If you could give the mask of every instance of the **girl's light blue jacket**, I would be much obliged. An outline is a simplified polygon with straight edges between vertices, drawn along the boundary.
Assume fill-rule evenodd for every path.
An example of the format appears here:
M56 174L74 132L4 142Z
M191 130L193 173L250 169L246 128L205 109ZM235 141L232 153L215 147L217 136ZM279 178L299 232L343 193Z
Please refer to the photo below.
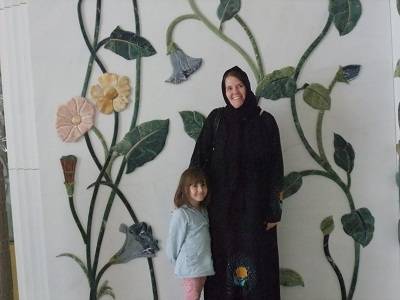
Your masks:
M181 278L189 278L215 275L212 261L210 240L208 215L206 209L202 208L198 209L184 205L179 208L175 209L172 215L169 228L169 232L166 249L167 258L175 265L175 275Z

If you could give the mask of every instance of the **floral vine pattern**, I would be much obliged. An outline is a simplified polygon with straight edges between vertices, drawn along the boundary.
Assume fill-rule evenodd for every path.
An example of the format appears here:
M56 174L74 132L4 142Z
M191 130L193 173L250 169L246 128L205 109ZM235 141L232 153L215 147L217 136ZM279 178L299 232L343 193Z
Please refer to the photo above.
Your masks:
M135 32L125 31L118 26L109 36L99 41L102 0L96 0L96 16L93 40L91 43L85 27L82 12L82 4L85 0L78 0L77 5L78 18L82 36L90 54L81 95L72 97L66 104L60 105L57 111L56 127L59 137L65 142L77 142L84 138L88 150L99 172L95 181L87 187L92 190L87 216L86 224L82 222L74 202L77 196L74 192L75 180L75 174L78 168L78 159L74 154L62 156L60 160L63 170L67 195L72 216L80 233L86 252L86 259L82 259L77 255L69 253L63 253L58 256L70 258L78 264L86 276L88 281L90 292L89 300L97 300L106 295L115 299L114 291L106 279L101 283L102 277L109 268L117 264L127 263L132 260L143 257L147 259L152 288L153 299L158 299L157 284L152 259L159 250L158 241L154 238L150 225L139 221L130 203L118 186L124 173L129 174L158 156L164 147L169 128L169 120L152 120L137 125L141 96L140 90L141 82L141 58L153 56L157 52L148 40L141 36L139 13L137 0L132 0L132 9L134 13ZM129 129L122 139L118 141L119 123L119 113L128 110L132 88L129 77L108 72L97 53L102 47L128 60L136 60L134 104L132 108L132 119ZM99 266L99 261L106 228L112 207L116 198L120 200L130 215L132 221L132 225L120 224L120 232L125 235L125 243L108 261L104 266ZM95 218L94 213L101 187L110 189L108 200L101 219L97 240L92 234ZM114 128L110 146L99 129L94 125L97 112L114 116ZM86 98L91 75L95 62L104 74L99 76L97 84L90 86L90 99ZM104 161L100 160L91 142L92 134L100 141L104 152ZM110 170L117 157L122 157L117 175L114 179ZM91 241L96 241L95 248Z
M374 218L367 207L356 208L351 191L351 173L354 167L355 152L351 144L337 132L333 134L334 158L335 164L346 172L346 180L342 179L334 169L325 153L325 148L322 138L322 127L325 114L329 111L332 104L331 92L337 83L349 83L358 76L361 66L355 65L339 66L328 88L318 82L299 84L299 78L305 64L315 49L322 41L332 26L336 27L341 37L348 34L353 30L362 14L361 0L329 0L328 15L326 23L321 32L304 52L296 66L287 66L269 73L264 72L261 54L254 36L251 30L239 14L242 4L240 0L220 0L216 12L221 24L213 24L210 20L201 10L195 0L187 0L193 12L178 17L171 22L166 33L166 41L173 68L173 74L180 74L179 81L166 80L170 82L179 83L185 80L200 67L200 64L184 54L177 55L177 49L181 49L173 39L173 32L177 25L186 20L191 19L197 20L207 27L210 31L240 54L252 71L257 81L256 95L260 98L275 100L289 97L292 116L296 130L304 146L311 157L321 168L292 172L286 175L284 181L283 198L287 198L296 193L302 187L303 179L309 176L321 176L333 182L341 189L347 200L350 212L341 217L341 221L344 232L354 240L354 265L350 285L347 289L339 267L335 262L329 250L329 239L335 227L333 216L329 216L321 221L321 229L323 237L322 244L325 256L336 276L339 284L342 300L352 300L357 282L360 260L360 245L364 247L368 245L373 238L374 226ZM300 93L303 99L318 115L315 134L317 149L313 148L305 135L298 116L296 102ZM223 27L227 21L236 21L246 33L254 53L250 55L236 42L224 32ZM204 116L194 111L181 111L181 115L185 130L190 137L196 140L204 121ZM280 273L281 286L304 286L303 279L299 273L291 269L281 268Z

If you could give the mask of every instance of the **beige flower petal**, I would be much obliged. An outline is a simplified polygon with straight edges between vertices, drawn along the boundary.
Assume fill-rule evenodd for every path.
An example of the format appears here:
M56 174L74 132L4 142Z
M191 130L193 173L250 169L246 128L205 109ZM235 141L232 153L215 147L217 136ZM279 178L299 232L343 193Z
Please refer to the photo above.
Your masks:
M117 85L118 80L118 76L117 74L109 73L105 73L101 75L98 80L100 84L103 88L114 87Z
M66 105L62 105L58 107L57 113L57 117L62 117L60 116L70 119L72 119L73 116L72 113L71 113Z
M127 98L123 96L120 96L113 100L113 106L115 111L119 112L124 110L127 106L129 102Z
M76 142L82 136L82 132L79 130L77 126L72 126L70 131L68 135L64 141L67 142Z
M70 113L74 116L78 115L78 111L79 99L75 97L68 101L66 105Z
M58 116L56 120L56 128L63 126L71 126L73 125L71 119L69 118L67 118L63 116Z
M105 114L111 114L113 111L113 101L104 97L103 97L96 102L96 106L99 111Z
M104 92L103 88L99 85L95 85L91 87L90 94L93 99L96 100L104 96Z
M94 120L95 113L95 109L94 105L90 102L86 100L81 106L79 112L79 116L80 114L81 118L90 117Z

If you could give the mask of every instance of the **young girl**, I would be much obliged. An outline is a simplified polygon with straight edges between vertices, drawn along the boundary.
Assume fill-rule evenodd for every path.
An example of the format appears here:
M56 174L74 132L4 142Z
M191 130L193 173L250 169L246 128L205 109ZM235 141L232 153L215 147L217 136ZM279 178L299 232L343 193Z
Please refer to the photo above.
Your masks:
M168 258L175 266L175 272L176 276L183 279L185 300L199 300L207 276L214 275L213 265L211 255L208 214L206 208L208 189L205 175L200 169L194 168L189 168L182 173L175 196L174 201L176 208L174 211L170 222L169 233L166 250Z

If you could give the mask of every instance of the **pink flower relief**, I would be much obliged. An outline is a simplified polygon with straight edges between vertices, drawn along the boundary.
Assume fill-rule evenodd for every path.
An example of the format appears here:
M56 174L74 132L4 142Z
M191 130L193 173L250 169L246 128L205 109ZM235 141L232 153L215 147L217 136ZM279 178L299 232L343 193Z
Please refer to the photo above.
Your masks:
M86 99L78 96L74 97L65 104L60 106L57 111L56 127L58 135L64 142L75 142L83 135L89 130L93 127L94 123L95 109L94 105Z

